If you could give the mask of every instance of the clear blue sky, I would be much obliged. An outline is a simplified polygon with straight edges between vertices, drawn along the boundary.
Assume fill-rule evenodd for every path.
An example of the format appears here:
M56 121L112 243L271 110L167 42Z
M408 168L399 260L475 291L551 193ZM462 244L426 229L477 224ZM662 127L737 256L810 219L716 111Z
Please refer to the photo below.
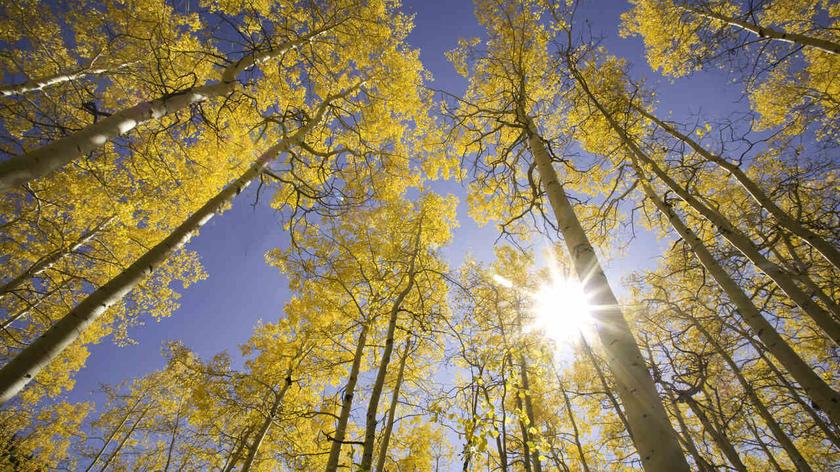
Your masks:
M284 303L289 297L286 280L276 269L264 264L266 250L285 244L286 239L276 212L267 206L267 195L263 195L258 205L254 206L256 185L236 199L232 209L213 219L188 246L199 253L209 277L182 293L181 306L172 317L130 329L130 335L139 343L120 349L107 340L91 348L92 353L85 368L77 374L77 388L68 395L71 400L88 400L99 384L117 382L144 374L164 366L160 348L167 340L180 340L204 358L227 349L232 354L238 353L237 346L246 341L258 320L272 321L281 316ZM653 74L644 61L642 44L638 38L623 39L618 36L619 14L630 7L623 1L590 1L583 4L580 19L589 21L594 34L604 35L604 45L614 54L627 58L634 66L635 78L648 77L662 103L659 110L663 112L672 111L674 117L686 117L699 112L723 117L734 109L734 103L740 96L720 72L704 73L704 77L672 83ZM414 31L409 38L410 45L420 49L423 62L435 77L434 86L456 93L464 91L465 83L444 58L443 53L455 46L458 38L481 36L481 30L472 15L472 2L468 0L406 0L405 10L416 14ZM459 208L461 226L455 235L454 242L445 252L452 267L457 266L468 252L480 258L490 256L496 235L493 228L479 229L468 219L463 201ZM621 278L631 271L652 267L663 246L650 235L641 231L629 248L627 256L608 263L608 274L617 287ZM454 193L462 198L464 193L457 184L447 183L434 186L437 191Z

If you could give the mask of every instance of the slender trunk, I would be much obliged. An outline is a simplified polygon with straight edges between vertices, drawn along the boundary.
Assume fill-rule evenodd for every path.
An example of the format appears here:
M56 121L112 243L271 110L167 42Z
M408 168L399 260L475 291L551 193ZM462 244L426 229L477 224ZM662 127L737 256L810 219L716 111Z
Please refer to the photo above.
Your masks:
M748 470L741 460L739 455L724 433L720 431L714 426L705 413L702 406L694 399L689 395L683 395L681 400L686 402L696 417L698 418L705 429L710 434L720 450L735 469L741 472L746 472Z
M27 305L8 317L0 323L0 330L4 330L18 320L29 314L29 312L35 309L44 301L54 294L65 288L69 284L67 279L56 285L57 286L44 294L31 303L25 300L22 301L27 304Z
M338 469L341 450L343 444L352 407L355 389L366 344L366 338L368 331L368 323L363 323L359 334L352 364L347 383L344 389L341 410L334 435L331 439L332 443L325 472L334 472Z
M811 265L804 262L796 251L788 235L783 232L780 232L781 239L793 260L793 267L792 274L798 280L819 300L831 311L834 316L835 321L840 322L840 305L807 274L807 268ZM771 249L777 257L781 258L777 249L774 247Z
M118 70L135 64L137 61L118 64L110 67L94 67L92 63L71 72L66 72L30 79L20 83L0 86L0 96L9 97L42 90L52 86L81 79L90 76L106 74L114 72Z
M104 472L113 460L119 453L133 433L136 429L139 424L151 408L151 405L144 409L140 415L135 421L115 449L108 457L99 472Z
M761 38L789 43L807 47L811 47L832 54L840 54L840 44L828 40L806 35L781 31L771 28L763 27L753 23L717 13L709 10L693 7L686 5L680 5L680 8L691 13L710 19L719 21L734 27L740 28Z
M557 378L559 388L562 394L565 407L572 426L574 442L579 455L580 462L584 472L591 472L587 462L584 449L580 439L580 434L579 430L571 402L568 396L568 394L555 368L555 374Z
M130 131L138 126L188 108L193 105L233 93L237 87L236 77L246 69L281 55L292 49L307 43L332 27L326 27L310 33L264 52L254 52L233 63L224 69L220 81L190 88L149 101L145 101L99 120L67 136L0 163L0 192L44 176L61 168L76 159L100 147L109 141Z
M366 414L365 436L360 467L361 472L368 472L372 469L375 439L376 435L377 415L378 406L380 401L390 360L393 352L394 338L399 314L405 299L414 287L414 283L416 275L415 268L417 257L420 250L420 234L422 227L422 215L419 223L413 251L408 269L408 278L406 287L399 292L391 307L385 343L377 373L372 390Z
M505 375L505 359L508 357L504 357L500 371L501 377L500 379L502 392L499 404L499 408L501 412L501 416L500 427L501 431L500 436L498 439L501 445L501 449L504 454L504 459L501 463L505 466L503 470L507 471L509 467L507 449L507 411L505 406L507 399L508 390L507 389L507 378Z
M478 402L478 387L476 384L473 389L471 410L469 413L469 422L466 423L465 432L465 438L466 440L463 449L463 455L464 459L462 468L463 472L468 472L470 462L472 458L472 443L475 431L475 424L474 420L477 416Z
M400 389L404 378L405 367L407 362L411 345L410 340L406 339L405 346L400 361L397 377L393 389L387 418L380 446L375 469L378 472L384 472L387 453L393 428L395 421L396 410L399 400Z
M502 441L502 434L496 426L494 418L492 425L496 433L495 441L497 449L497 452L499 456L500 470L507 472L508 468L506 451ZM482 386L482 390L486 402L489 406L493 404L491 400L486 386ZM502 401L504 401L503 397Z
M625 130L604 107L591 91L583 78L570 61L570 69L585 92L621 139L623 143L634 156L649 166L657 177L662 181L687 204L715 226L720 234L754 264L760 271L764 273L823 330L825 334L840 346L840 323L835 322L832 316L809 297L782 268L767 259L749 238L734 226L721 214L701 202L686 189L673 180L659 165L638 147Z
M177 411L172 433L169 444L167 450L167 455L165 465L162 472L167 472L169 468L171 461L173 451L177 436L177 434L180 424L183 405L183 399L180 403Z
M685 420L676 401L670 393L668 393L669 399L673 408L675 418L676 418L682 432L683 442L690 454L693 458L698 468L701 472L714 472L715 469L702 456L697 448L691 435L691 432L688 426L686 425Z
M594 368L601 384L607 397L616 413L632 440L633 433L629 423L618 400L615 396L600 365L600 362L595 355L591 347L585 337L581 333L580 338L581 345L591 364Z
M690 248L705 269L714 279L730 300L737 308L743 319L770 351L806 391L811 398L824 410L835 423L840 424L840 394L829 387L801 358L762 315L747 295L716 260L697 235L685 225L673 208L668 205L656 194L634 158L633 162L646 195L669 221L678 234Z
M241 438L239 438L235 447L233 451L227 460L224 469L223 467L223 472L231 472L239 460L239 458L246 445L251 433L251 428L249 425L243 432Z
M330 101L350 93L357 86L335 96L328 96L310 121L297 130L293 136L283 139L263 153L245 173L218 193L170 233L165 239L149 250L126 269L89 295L66 315L31 344L24 349L0 370L0 405L11 399L53 359L60 355L91 324L112 305L118 301L145 278L174 251L186 244L195 232L215 214L220 212L254 179L262 173L266 166L280 154L303 140L307 133L322 120Z
M264 419L257 432L252 444L249 448L248 453L242 467L241 472L248 472L251 468L266 436L272 424L276 418L282 404L285 395L292 383L292 373L291 368L286 372L286 377L280 391L274 393L275 398L269 412Z
M89 472L98 461L104 452L128 420L133 412L134 412L141 403L143 396L141 396L134 404L125 415L117 426L113 430L108 437L91 462L86 468L84 472Z
M800 238L811 246L823 256L832 265L840 271L840 251L825 239L804 226L780 207L737 165L720 156L712 153L688 136L680 132L672 126L662 121L643 107L630 103L634 109L674 137L687 144L699 155L709 162L713 163L726 171L733 176L736 180L759 205L776 219L778 224Z
M523 392L520 386L520 390L516 394L516 406L519 411L519 419L518 423L522 437L523 457L523 465L526 472L532 472L531 453L529 444L530 440L528 429L528 425L532 423L526 424L526 420L530 421L526 414L523 419L522 414L525 410L522 400Z
M784 472L784 471L776 460L774 455L765 442L762 438L760 433L756 426L749 417L743 419L748 428L753 434L756 441L765 454L771 464L777 472Z
M530 388L530 383L527 368L527 363L524 354L520 354L520 378L522 385L524 396L525 411L528 419L529 426L536 429L535 415L534 413ZM539 452L536 450L531 453L531 459L533 463L534 472L542 472L542 467L539 458Z
M586 292L592 297L593 305L599 307L593 314L598 334L607 356L607 362L615 379L619 395L624 405L628 421L635 432L632 436L643 465L646 471L689 471L688 465L653 382L636 342L592 246L573 210L552 166L551 160L532 120L526 117L528 140L540 177L543 189L547 193L558 224L572 259L577 274Z
M836 449L840 450L840 436L819 414L806 399L802 398L797 387L791 383L787 377L775 364L772 360L767 357L764 346L755 341L748 333L741 333L751 344L759 356L768 367L782 386L784 386L793 400L806 412L825 435L834 445Z
M805 459L762 401L750 383L742 374L739 367L731 356L697 319L685 313L680 313L697 328L723 359L737 379L747 397L766 424L775 438L786 452L799 472L808 472L812 470Z
M63 258L68 255L73 253L86 244L114 219L113 216L106 219L91 229L86 231L70 245L58 249L34 262L30 267L1 286L0 287L0 298L12 292L29 279L36 276L49 269Z

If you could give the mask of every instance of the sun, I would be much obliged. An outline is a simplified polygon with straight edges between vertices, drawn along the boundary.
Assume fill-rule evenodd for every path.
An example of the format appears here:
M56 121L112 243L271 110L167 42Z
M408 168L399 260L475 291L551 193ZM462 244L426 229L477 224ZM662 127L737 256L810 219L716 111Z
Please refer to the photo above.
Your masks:
M592 315L593 307L590 303L590 298L585 292L581 283L574 279L559 277L553 277L551 282L541 286L532 295L533 322L531 328L543 332L545 336L559 344L564 344L576 341L582 335L592 329L594 321Z

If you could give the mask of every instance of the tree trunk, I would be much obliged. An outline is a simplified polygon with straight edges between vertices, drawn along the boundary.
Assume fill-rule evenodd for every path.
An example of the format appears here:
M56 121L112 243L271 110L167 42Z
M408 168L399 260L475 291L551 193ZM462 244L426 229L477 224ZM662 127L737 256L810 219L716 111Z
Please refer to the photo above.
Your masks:
M530 383L527 368L527 363L524 354L520 354L520 378L524 395L524 404L526 413L530 427L536 428L535 416L533 408L532 399L530 389ZM531 459L533 463L533 468L534 472L542 472L542 468L538 451L531 451Z
M835 449L840 450L840 436L820 415L812 406L813 405L801 396L797 387L791 383L787 377L775 364L772 360L767 357L765 347L756 341L746 333L740 333L748 340L755 350L758 355L773 373L781 385L786 388L793 400L806 412L825 435L834 445Z
M716 20L749 32L761 38L789 43L814 48L832 54L840 54L840 44L828 40L806 35L794 33L789 33L770 28L763 27L756 24L720 14L709 10L701 9L685 5L679 5L681 9L709 19Z
M584 449L580 439L580 434L575 417L574 411L566 390L555 368L555 375L557 376L558 386L561 391L563 398L565 407L572 426L574 442L579 455L581 465L584 471L585 472L591 472L587 462Z
M401 357L397 376L392 393L388 414L381 442L375 470L378 472L385 472L385 463L391 435L395 421L396 408L399 400L400 389L404 378L405 367L411 345L410 340L406 340L405 346Z
M498 456L499 454L499 469L504 472L508 472L507 454L503 442L503 438L505 434L504 430L500 431L496 424L495 425L495 418L492 425L496 434L495 440ZM481 389L488 406L493 404L491 400L487 389L485 385L481 385ZM504 395L501 401L501 407L503 410Z
M826 240L804 226L775 203L738 165L731 162L722 157L708 151L697 142L668 124L660 120L646 109L631 102L630 105L637 111L674 137L687 144L698 154L708 161L715 164L733 176L736 180L758 204L762 208L774 217L779 225L800 238L811 246L836 268L840 271L840 251Z
M9 97L42 90L55 85L80 79L89 76L105 74L110 73L129 66L135 64L137 61L118 64L110 67L94 67L92 63L71 72L65 72L27 80L21 83L0 86L0 96Z
M21 284L47 270L66 256L73 253L86 244L115 218L111 216L84 233L70 245L60 248L41 258L36 261L28 268L1 286L0 287L0 298L1 298L17 289Z
M366 338L368 331L368 324L364 321L360 331L348 380L344 390L341 409L334 435L330 438L332 442L327 464L326 468L326 472L336 472L338 468L341 450L346 433L346 428L351 412L355 389L366 344Z
M134 404L110 434L91 462L86 468L84 472L89 472L94 466L107 448L128 420L130 416L140 404L144 396L141 396Z
M696 446L693 439L689 428L686 424L679 407L676 401L670 393L668 393L669 399L673 408L675 417L682 431L683 442L690 454L693 458L698 468L701 472L713 472L715 471L714 467L703 458Z
M139 424L151 408L150 404L146 409L145 408L135 422L134 422L131 427L112 453L108 457L99 472L104 472L113 460L115 458L116 458L120 451L136 429Z
M686 460L638 347L589 240L578 220L552 166L550 158L533 122L529 117L525 117L529 144L538 170L543 189L547 193L557 221L572 259L577 274L585 290L592 298L593 304L599 308L593 313L598 334L607 356L607 362L615 379L620 398L623 402L628 421L634 432L632 437L646 471L689 471Z
M247 443L247 441L250 436L252 430L250 425L242 432L242 436L238 439L234 449L231 454L228 458L222 472L231 472L239 460L239 458Z
M799 472L811 472L812 470L805 459L788 436L784 431L755 391L752 386L742 374L739 367L728 353L698 320L684 312L680 315L685 317L696 327L724 360L741 385L747 397L764 421L775 438L786 452Z
M528 425L532 423L526 424L525 420L531 420L527 416L527 412L524 420L521 413L526 411L522 401L523 392L521 386L519 390L516 394L516 406L520 413L519 423L520 431L522 436L523 458L523 465L525 472L533 472L531 458L531 453L529 444L530 440L528 429Z
M366 414L365 437L360 468L361 472L370 472L372 467L376 431L378 406L384 387L385 379L393 350L395 332L400 311L403 302L413 288L416 274L415 269L416 260L420 249L420 232L422 228L422 216L421 214L415 241L414 248L409 265L407 286L399 292L391 307L385 343L377 373L372 390Z
M291 368L286 372L286 377L280 391L274 393L275 398L270 410L258 430L252 444L249 448L248 453L242 467L241 472L249 472L265 438L280 409L285 395L292 383L291 377L292 373Z
M747 472L747 468L743 463L738 453L733 446L724 433L718 430L711 422L703 410L701 405L689 395L685 395L680 399L686 402L692 411L712 437L718 447L733 467L740 472Z
M319 35L332 28L326 27L286 42L276 48L261 52L254 52L231 64L223 72L220 81L190 88L127 108L95 122L67 136L53 141L45 145L0 163L0 192L44 176L63 167L70 162L100 147L109 141L130 131L136 127L150 121L155 120L211 99L228 95L236 90L236 77L246 69L281 55L292 49L309 42Z
M744 418L744 422L745 422L748 428L753 434L760 447L763 451L771 464L777 472L785 472L778 463L774 455L765 442L762 438L759 431L754 423L751 418Z
M64 349L76 340L84 330L112 305L118 301L145 278L174 251L186 244L195 232L215 214L222 211L251 181L262 173L266 166L280 154L303 140L307 133L322 120L329 103L336 98L346 96L359 85L334 96L329 96L322 102L313 118L290 137L282 140L263 153L245 173L218 193L176 228L165 239L149 250L126 269L89 295L66 315L31 344L25 348L0 370L0 405L11 399L51 361L62 353Z
M639 148L624 129L604 107L591 91L583 78L569 60L570 68L581 87L618 135L628 150L640 160L650 166L656 176L662 181L687 204L715 226L721 235L736 248L762 272L775 282L777 286L813 320L834 343L840 345L840 323L835 322L832 316L809 297L782 268L767 259L749 238L734 226L721 214L701 202L675 181L652 159Z
M167 455L165 464L162 472L167 472L170 465L179 427L181 419L181 414L184 403L183 399L179 404L172 433L167 450Z
M791 256L792 260L790 273L811 292L812 296L814 296L824 304L832 313L836 322L840 322L840 305L808 275L807 270L810 266L799 256L788 235L780 231L780 238ZM782 259L778 250L774 246L769 249L775 254L777 258Z
M840 394L832 389L809 367L761 314L750 299L715 259L696 234L685 225L673 208L663 202L653 190L634 157L633 161L645 194L652 200L657 208L669 221L678 234L690 248L705 269L715 280L730 300L737 308L746 323L804 389L808 394L829 416L835 423L840 424Z
M633 433L629 423L618 400L615 396L600 365L600 362L597 358L588 342L581 332L580 338L580 342L591 364L595 369L600 382L608 399L612 405L617 415L627 431L632 441Z

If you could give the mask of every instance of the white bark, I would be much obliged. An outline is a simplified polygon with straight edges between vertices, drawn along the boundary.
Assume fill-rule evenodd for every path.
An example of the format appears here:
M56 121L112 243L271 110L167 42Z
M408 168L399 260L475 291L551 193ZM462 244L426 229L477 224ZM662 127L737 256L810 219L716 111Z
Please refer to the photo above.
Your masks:
M686 402L693 413L699 419L705 430L710 434L720 450L736 471L743 472L749 472L740 457L740 456L724 432L719 430L711 421L705 413L702 405L689 395L683 395L681 400Z
M643 107L630 103L634 109L671 135L690 146L694 151L708 161L713 163L730 173L736 180L758 204L775 218L779 225L799 237L810 245L816 250L830 263L840 271L840 251L826 240L803 225L781 208L737 165L720 156L712 153L705 149L697 142L667 123L662 121Z
M100 223L92 229L84 232L78 239L68 246L56 250L33 263L30 267L1 286L0 287L0 298L15 290L28 279L36 276L52 267L56 263L66 256L73 253L86 244L114 219L113 215Z
M637 344L588 238L573 210L562 186L558 180L547 151L532 120L527 118L528 141L538 169L542 187L548 196L556 218L572 259L575 270L585 290L592 298L592 304L598 307L593 316L596 321L598 335L607 357L607 363L615 379L618 392L623 404L628 422L632 428L632 437L646 471L688 472L689 468L674 431Z
M126 62L109 67L95 67L91 64L71 72L66 72L30 79L20 83L0 86L0 96L9 97L42 90L55 85L67 82L78 80L88 76L98 75L110 73L137 63L135 62Z
M725 216L701 202L684 187L671 178L659 165L639 148L623 128L593 94L583 78L570 63L570 68L581 87L620 138L625 146L641 161L651 167L655 175L661 180L688 205L695 210L716 227L718 231L731 245L737 249L761 271L769 277L802 311L806 313L834 344L840 345L840 326L827 311L818 304L796 284L786 271L765 257L751 239L734 226Z
M331 439L332 443L325 472L336 472L339 466L339 461L349 419L362 359L366 345L366 339L368 330L368 326L367 322L363 322L358 338L350 373L342 397L342 404L335 431Z
M385 472L385 464L390 440L395 422L396 409L398 405L399 401L400 390L404 379L405 369L411 346L410 339L406 341L404 350L400 360L399 368L392 393L389 409L376 463L375 472Z
M254 179L261 174L267 165L279 155L300 142L322 120L331 101L346 96L361 86L359 84L337 95L328 97L321 103L312 119L300 128L290 137L282 140L265 151L245 173L218 193L176 228L162 241L148 251L126 269L89 295L66 315L31 344L25 348L0 370L0 405L11 399L27 384L52 360L58 356L81 335L83 331L111 306L117 302L150 274L170 254L188 242L197 230L219 212Z
M771 28L763 27L759 25L735 18L726 16L709 10L683 5L679 5L683 10L709 19L719 21L731 26L739 28L749 32L761 38L789 43L814 48L830 54L840 54L840 44L828 40L801 34L784 32Z
M727 364L756 410L762 418L774 437L786 452L799 472L811 472L812 469L790 438L774 418L769 410L750 383L744 376L732 357L698 320L680 310L682 316L691 322L714 348Z
M264 419L257 432L253 442L249 448L248 453L242 467L241 472L247 472L251 470L257 455L268 432L272 424L275 420L282 404L285 395L292 383L291 375L293 370L290 368L285 379L280 391L274 393L275 397L269 412Z
M267 51L251 53L226 68L223 72L220 81L190 88L158 99L143 102L115 113L65 137L51 142L43 146L0 163L0 192L49 174L78 158L100 147L109 141L130 131L136 127L150 121L155 120L187 108L192 105L229 94L235 91L238 85L236 78L240 73L249 68L280 56L290 50L311 41L317 36L329 30L329 26L284 43L280 46Z
M689 247L706 270L718 284L730 300L737 308L740 315L754 333L767 347L770 352L802 387L813 401L830 417L835 424L840 424L840 393L833 390L815 373L777 332L771 324L765 319L746 294L716 260L697 235L685 225L674 209L666 204L655 192L636 163L636 170L639 174L640 182L647 197L651 199L657 208L669 221L672 226Z
M405 299L414 287L414 283L416 275L415 266L419 251L420 240L422 225L422 214L421 214L411 259L409 264L407 276L407 286L398 293L391 307L384 350L383 349L366 414L365 440L363 446L360 470L364 472L368 472L372 469L377 420L377 412L379 403L384 386L385 379L393 351L394 339L399 313Z

